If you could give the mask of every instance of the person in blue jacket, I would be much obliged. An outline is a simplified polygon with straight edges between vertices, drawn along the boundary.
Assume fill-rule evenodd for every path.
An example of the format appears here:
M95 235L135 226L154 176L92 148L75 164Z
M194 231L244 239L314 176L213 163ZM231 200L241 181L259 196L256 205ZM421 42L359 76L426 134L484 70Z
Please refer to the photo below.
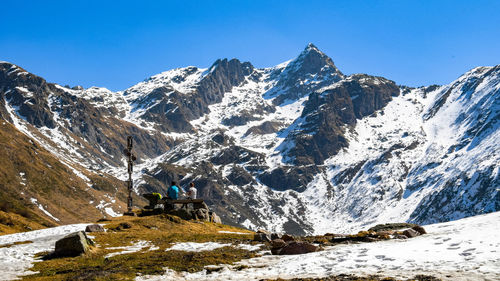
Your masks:
M168 189L167 191L167 195L170 199L177 200L178 198L179 192L179 188L175 185L178 184L174 181L172 181L171 185Z

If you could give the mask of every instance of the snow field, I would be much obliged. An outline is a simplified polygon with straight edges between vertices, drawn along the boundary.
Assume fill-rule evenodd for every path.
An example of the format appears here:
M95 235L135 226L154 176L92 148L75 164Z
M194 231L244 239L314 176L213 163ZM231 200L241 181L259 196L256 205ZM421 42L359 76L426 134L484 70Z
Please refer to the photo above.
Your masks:
M264 256L239 262L234 266L225 266L223 270L209 273L205 271L192 273L182 272L177 272L167 269L164 276L140 276L136 280L251 280L286 278L318 278L345 273L361 276L373 274L401 278L411 278L418 274L427 274L446 280L500 280L500 238L498 234L500 218L500 212L487 214L455 221L424 226L428 234L405 240L393 240L369 243L353 244L346 244L328 247L323 251L301 255L283 256ZM249 266L236 270L232 269L240 265Z

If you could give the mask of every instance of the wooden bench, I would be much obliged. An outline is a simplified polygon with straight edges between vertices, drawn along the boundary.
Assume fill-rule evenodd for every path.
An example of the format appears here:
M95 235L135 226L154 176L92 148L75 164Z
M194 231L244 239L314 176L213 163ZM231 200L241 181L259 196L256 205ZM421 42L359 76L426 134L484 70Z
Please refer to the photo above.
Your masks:
M164 198L159 201L163 201L165 207L166 207L165 204L173 205L174 204L180 204L184 205L181 207L186 207L187 205L188 204L193 203L193 208L196 209L202 208L206 208L206 204L205 204L203 199L174 199Z
M202 203L205 201L202 199L175 199L175 200L167 198L164 198L163 200L169 203L174 204L180 204L197 203Z
M164 198L160 199L156 196L152 194L143 194L143 197L147 199L148 200L150 204L144 208L149 209L154 209L155 205L160 204L166 207L166 205L181 204L185 207L192 202L194 210L195 209L204 208L207 208L205 203L203 199L174 199Z

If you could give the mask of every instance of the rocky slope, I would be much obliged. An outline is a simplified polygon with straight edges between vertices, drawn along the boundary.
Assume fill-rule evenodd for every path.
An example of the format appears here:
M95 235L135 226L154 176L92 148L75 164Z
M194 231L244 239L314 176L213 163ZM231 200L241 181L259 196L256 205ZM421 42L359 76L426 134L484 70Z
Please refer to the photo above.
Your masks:
M384 78L363 74L345 75L335 65L332 60L310 43L297 58L274 67L259 69L238 60L218 60L208 69L189 67L171 70L154 76L122 92L112 92L102 88L72 89L49 83L9 63L0 63L0 113L3 118L65 163L77 169L125 179L121 155L126 135L134 135L140 164L134 171L136 192L164 192L170 180L178 180L183 186L194 180L200 194L225 222L252 228L260 227L297 234L348 231L378 223L398 220L425 223L450 220L500 209L499 180L499 120L500 66L475 68L448 85L409 88ZM123 186L114 186L115 191L123 191Z

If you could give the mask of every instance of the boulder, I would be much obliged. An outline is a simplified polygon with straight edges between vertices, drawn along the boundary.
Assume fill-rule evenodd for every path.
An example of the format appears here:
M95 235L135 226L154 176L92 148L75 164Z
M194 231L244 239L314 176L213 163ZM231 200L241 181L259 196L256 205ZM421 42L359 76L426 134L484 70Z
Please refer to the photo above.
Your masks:
M63 257L73 257L85 253L89 251L91 246L94 244L92 240L89 239L83 231L72 233L57 241L56 240L54 256Z
M263 242L270 242L271 240L270 235L263 233L261 233L257 232L254 236L254 241Z
M277 233L272 233L271 235L271 239L273 240L277 239L281 239L282 237L282 235Z
M271 253L274 255L278 255L281 249L287 245L286 242L281 239L275 239L271 241Z
M291 235L287 234L283 234L281 238L282 239L286 242L291 241L295 241L295 238Z
M200 220L206 221L210 221L210 217L208 209L207 209L201 208L203 209L196 209L194 212L194 218Z
M260 229L256 232L259 233L263 233L268 235L272 235L271 234L270 232L263 229Z
M412 229L420 233L421 235L426 234L427 234L426 230L421 226L419 225L415 225L417 226L412 227Z
M214 212L209 212L210 216L210 220L211 222L221 224L222 222L219 216Z
M105 232L105 230L102 225L97 224L94 224L86 226L85 232Z
M282 248L286 246L287 244L284 240L280 239L275 239L271 241L271 247L274 248Z
M204 202L200 202L202 203L193 203L193 208L196 209L207 209L207 210L209 209L208 205Z
M180 208L180 209L168 211L168 214L180 217L181 219L188 220L195 218L194 214L192 209L184 208ZM200 216L202 216L205 214L202 212L200 212ZM201 219L207 219L205 218L198 218ZM195 215L198 215L196 212Z
M378 231L377 230L376 235L380 236L391 235L392 235L396 232L393 230L384 230L382 231Z
M277 254L282 255L290 255L303 254L313 252L319 251L319 247L316 246L312 244L306 242L302 242L292 241L278 251Z
M418 231L411 229L407 229L403 231L402 234L409 238L411 238L421 235Z
M120 231L118 230L128 229L132 228L132 225L130 223L126 222L124 222L120 223L115 229L116 230Z
M397 239L408 239L408 237L404 235L401 235L398 234L394 235L394 238Z

